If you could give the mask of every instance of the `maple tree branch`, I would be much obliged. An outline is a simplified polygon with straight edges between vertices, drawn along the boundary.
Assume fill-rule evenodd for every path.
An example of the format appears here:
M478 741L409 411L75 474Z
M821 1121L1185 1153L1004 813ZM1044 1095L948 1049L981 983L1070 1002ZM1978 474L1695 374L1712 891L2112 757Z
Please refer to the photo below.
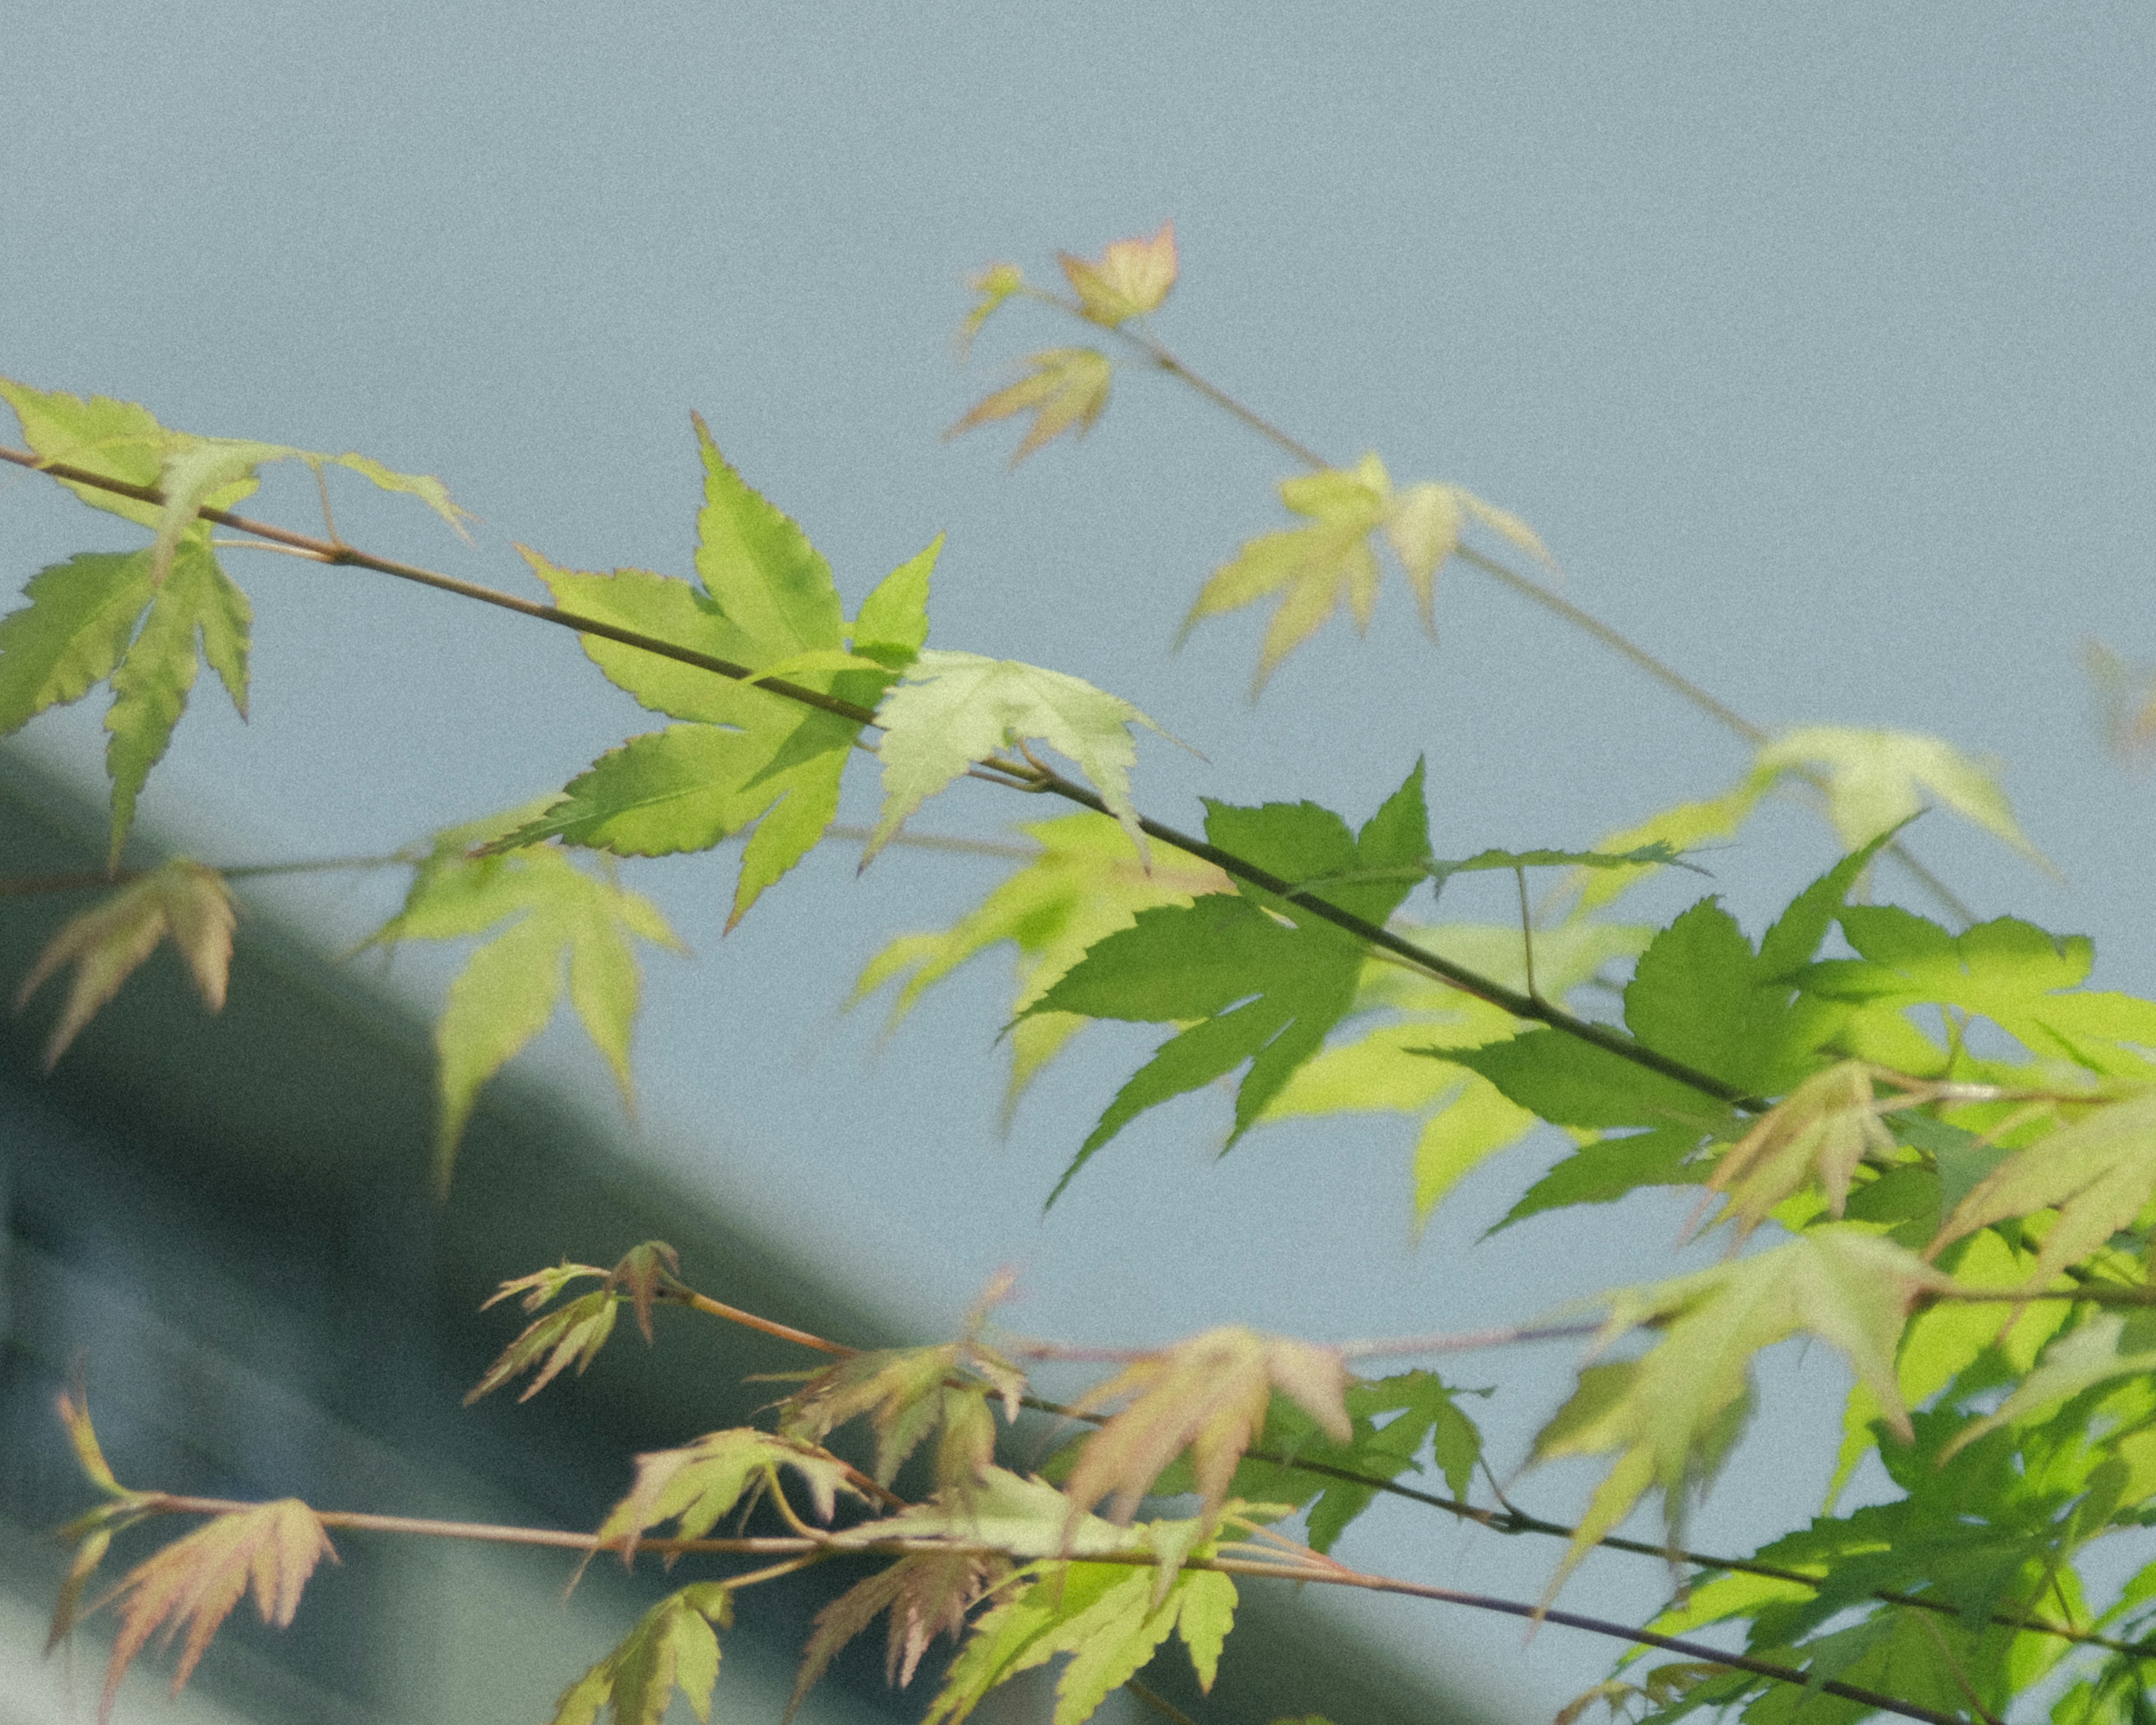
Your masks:
M1724 1666L1801 1687L1813 1681L1801 1670L1587 1615L1353 1570L1312 1553L1278 1561L1214 1557L1186 1558L1180 1567L1248 1577L1334 1585L1421 1599L1561 1625ZM982 1555L1025 1558L990 1543L965 1544L930 1538L839 1542L830 1536L680 1539L637 1538L635 1548L660 1554L752 1554L803 1560L837 1553L904 1556L925 1552L977 1552ZM588 1553L622 1549L629 1536L602 1542L593 1535L554 1530L344 1512L310 1510L323 1527L437 1537L567 1549ZM1965 1725L1958 1717L1830 1679L1812 1685L1825 1692L1931 1725ZM138 1507L146 1513L235 1514L261 1507L249 1502L145 1493ZM1143 1550L1091 1553L1069 1561L1157 1568L1160 1553ZM783 1563L756 1574L760 1580L798 1565Z
M1171 1722L1171 1725L1197 1725L1197 1722L1188 1714L1135 1677L1126 1680L1124 1687L1138 1701Z
M1711 1098L1753 1113L1764 1111L1767 1102L1604 1027L1518 993L1421 948L1380 925L1341 909L1231 853L1145 816L1136 823L1143 832L1340 927L1364 943L1389 951L1440 980L1524 1019L1540 1022L1673 1080ZM585 634L597 635L733 680L862 725L877 726L875 711L634 630L321 539L216 509L202 508L201 517L313 553L323 562L358 567L426 585ZM0 445L0 459L68 481L157 505L164 502L163 492ZM1095 792L1045 769L1020 768L1012 762L1004 768L1023 781L1014 788L1050 793L1097 813L1113 814Z
M398 852L382 855L307 860L223 866L203 865L225 879L264 877L303 873L362 870L414 864L418 859L410 852ZM156 871L149 869L123 869L112 873L100 871L40 876L0 877L0 898L47 893L105 889L126 885Z
M681 1284L655 1289L653 1296L655 1300L676 1304L737 1325L827 1354L848 1358L857 1356L862 1350L831 1341L716 1300Z

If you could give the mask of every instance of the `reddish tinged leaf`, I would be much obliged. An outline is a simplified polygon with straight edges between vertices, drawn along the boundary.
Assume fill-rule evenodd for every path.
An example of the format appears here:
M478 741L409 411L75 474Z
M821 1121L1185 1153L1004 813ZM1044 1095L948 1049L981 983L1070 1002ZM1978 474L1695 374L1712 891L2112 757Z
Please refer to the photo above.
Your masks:
M1029 357L1030 373L976 404L946 434L952 437L977 427L1030 412L1034 417L1010 460L1013 467L1065 432L1082 438L1107 405L1112 378L1111 362L1096 348L1069 347L1040 352Z
M225 1000L236 910L222 879L215 871L182 859L173 859L68 922L47 945L17 993L18 1011L64 965L73 965L74 973L64 1007L46 1044L44 1065L51 1068L80 1031L166 938L171 939L186 964L201 999L212 1012L220 1011Z
M121 1486L104 1456L88 1412L85 1392L79 1382L73 1389L62 1391L56 1399L56 1409L67 1431L70 1444L86 1476L101 1490L112 1496L127 1496L126 1488Z
M829 1522L839 1491L862 1498L848 1465L810 1445L744 1427L711 1433L684 1447L638 1455L636 1479L629 1494L609 1513L597 1533L601 1543L622 1539L624 1563L631 1563L639 1538L664 1521L677 1522L675 1538L701 1538L727 1513L764 1489L778 1494L780 1469L791 1469L807 1484L817 1519Z
M1726 1201L1719 1219L1734 1219L1738 1241L1745 1239L1784 1199L1816 1180L1825 1195L1829 1213L1838 1220L1843 1215L1854 1171L1867 1155L1890 1158L1897 1147L1881 1117L1887 1101L1874 1095L1873 1068L1863 1061L1843 1061L1808 1079L1758 1121L1743 1137L1723 1153L1707 1185Z
M991 1394L1003 1401L1007 1419L1014 1420L1025 1384L1024 1373L995 1353L968 1341L924 1348L877 1351L855 1355L818 1373L788 1399L783 1428L788 1435L818 1444L839 1426L863 1414L870 1416L875 1437L875 1478L888 1486L906 1459L932 1431L942 1430L936 1470L939 1483L963 1490L993 1461L995 1428L987 1405Z
M1002 305L1025 287L1019 267L1006 263L997 263L968 280L967 285L978 297L962 326L957 339L957 356L963 363L982 326Z
M315 1512L296 1499L285 1499L218 1517L160 1551L130 1572L114 1595L121 1621L113 1647L100 1705L100 1720L108 1718L127 1667L160 1628L167 1645L184 1622L187 1631L171 1687L175 1695L182 1688L222 1622L250 1588L264 1623L285 1628L291 1622L305 1583L323 1555L336 1561L335 1551Z
M1151 313L1163 302L1178 278L1178 257L1172 220L1164 223L1151 239L1130 239L1111 243L1096 262L1083 259L1067 253L1058 253L1058 259L1088 320L1111 327Z
M929 1551L906 1556L847 1591L819 1611L786 1715L789 1720L837 1653L887 1611L886 1680L901 1688L909 1685L927 1647L939 1634L962 1635L968 1611L986 1592L1011 1574L1012 1565L1002 1557L978 1553Z
M654 1340L650 1320L653 1304L663 1281L679 1277L680 1260L676 1250L665 1241L651 1240L630 1250L606 1277L606 1291L625 1292L631 1302L639 1330L648 1344Z
M551 1266L521 1277L504 1281L480 1309L484 1311L515 1294L521 1294L523 1310L533 1312L553 1299L572 1281L583 1277L605 1278L609 1273L593 1266L564 1261L561 1266Z
M1081 1414L1125 1399L1129 1404L1086 1443L1065 1485L1070 1527L1104 1498L1111 1498L1110 1519L1127 1525L1162 1471L1187 1450L1204 1521L1209 1526L1225 1498L1237 1466L1264 1424L1271 1392L1276 1388L1305 1410L1335 1442L1348 1443L1353 1435L1343 1399L1348 1378L1338 1354L1329 1349L1227 1325L1203 1332L1137 1361L1079 1399L1074 1409Z

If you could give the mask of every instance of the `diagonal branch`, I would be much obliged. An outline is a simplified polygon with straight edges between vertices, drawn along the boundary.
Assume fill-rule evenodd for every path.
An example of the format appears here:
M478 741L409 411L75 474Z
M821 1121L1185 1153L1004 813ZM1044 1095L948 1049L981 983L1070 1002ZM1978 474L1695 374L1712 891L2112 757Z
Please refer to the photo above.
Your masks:
M1137 824L1148 835L1215 865L1229 875L1338 927L1363 942L1404 959L1424 973L1522 1019L1540 1022L1673 1080L1716 1101L1756 1113L1768 1105L1738 1088L1652 1050L1609 1027L1580 1019L1426 951L1382 926L1348 912L1235 855L1142 816ZM200 516L302 552L327 564L366 569L442 590L583 634L599 636L738 681L865 726L877 725L874 710L632 629L359 550L340 542L307 535L218 509L203 508ZM0 459L67 480L156 505L165 501L162 490L120 480L0 445ZM1050 794L1098 813L1111 813L1098 794L1055 773L991 761L1011 775L1014 788Z

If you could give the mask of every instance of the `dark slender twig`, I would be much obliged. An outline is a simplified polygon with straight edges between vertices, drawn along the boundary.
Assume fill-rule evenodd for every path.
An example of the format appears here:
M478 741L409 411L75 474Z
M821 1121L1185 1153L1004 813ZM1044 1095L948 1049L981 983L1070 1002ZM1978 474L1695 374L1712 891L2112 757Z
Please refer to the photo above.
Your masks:
M1158 822L1141 816L1137 824L1148 835L1214 864L1230 875L1331 922L1358 939L1404 958L1430 975L1520 1017L1548 1025L1655 1071L1716 1101L1751 1111L1763 1111L1767 1102L1636 1042L1614 1029L1578 1019L1546 1002L1535 1000L1424 950L1381 926L1341 909L1245 860ZM761 676L752 669L595 619L225 511L204 507L198 514L223 525L311 553L326 563L362 568L443 590L585 634L597 635L754 686L865 726L877 724L873 710L783 680ZM38 457L33 453L0 446L0 458L59 479L157 505L164 501L162 491ZM1059 775L993 758L981 765L1007 776L1012 788L1050 793L1096 813L1112 813L1096 793Z

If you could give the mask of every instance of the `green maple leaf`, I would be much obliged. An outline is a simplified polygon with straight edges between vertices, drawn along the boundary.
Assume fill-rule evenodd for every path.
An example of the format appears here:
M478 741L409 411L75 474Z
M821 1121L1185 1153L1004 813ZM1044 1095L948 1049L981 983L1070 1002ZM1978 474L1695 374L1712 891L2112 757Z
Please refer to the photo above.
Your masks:
M1135 1021L1196 1022L1163 1045L1111 1101L1057 1184L1051 1204L1088 1158L1140 1112L1250 1063L1237 1096L1230 1147L1249 1129L1353 1004L1365 957L1361 944L1316 914L1253 891L1242 896L1207 895L1188 905L1141 911L1131 927L1105 937L1020 1015L1059 1011ZM1322 895L1341 909L1382 922L1424 874L1429 850L1421 763L1357 835L1337 815L1309 803L1244 809L1209 802L1206 827L1209 839L1293 884L1335 880Z
M712 1432L685 1446L638 1455L636 1477L629 1494L607 1515L595 1537L602 1544L620 1540L625 1564L631 1561L640 1538L666 1521L677 1522L675 1538L700 1539L752 1492L781 1491L781 1471L792 1471L806 1485L819 1521L830 1520L839 1493L863 1497L847 1465L814 1445L747 1428Z
M1393 963L1370 959L1364 963L1351 1015L1383 1011L1389 1020L1353 1039L1324 1049L1295 1072L1264 1111L1267 1121L1365 1111L1397 1111L1421 1118L1414 1160L1414 1214L1419 1227L1466 1173L1531 1132L1539 1120L1476 1072L1427 1056L1449 1047L1473 1047L1509 1038L1521 1027L1505 1010ZM1547 998L1559 999L1611 962L1636 955L1650 937L1645 928L1578 922L1533 933L1536 983ZM1525 944L1516 926L1456 924L1401 928L1419 946L1513 988L1526 988Z
M1252 690L1254 699L1286 656L1336 614L1344 599L1360 629L1366 629L1374 611L1380 574L1373 536L1382 531L1399 557L1428 628L1435 626L1431 610L1435 572L1459 549L1461 531L1469 521L1485 526L1546 561L1548 554L1527 524L1457 486L1425 482L1396 493L1381 460L1371 453L1353 469L1331 469L1281 482L1281 497L1290 511L1308 518L1309 525L1253 538L1206 581L1182 628L1183 637L1199 622L1278 593L1280 599L1265 635Z
M732 1599L726 1584L706 1581L680 1589L650 1609L618 1646L568 1687L557 1703L552 1725L592 1725L602 1707L609 1707L613 1725L662 1725L673 1694L678 1688L700 1721L707 1722L721 1656L715 1629L731 1625Z
M918 807L974 764L1029 742L1039 742L1077 763L1143 858L1149 853L1129 791L1129 771L1136 758L1130 724L1160 728L1129 702L1060 672L968 653L923 650L877 713L886 733L879 747L885 796L880 818L863 854L864 867Z
M466 846L495 840L525 812L439 834L434 853L418 870L403 909L365 943L385 946L411 939L443 940L485 934L508 924L475 951L450 988L447 1006L436 1027L440 1114L437 1156L438 1177L446 1184L459 1139L481 1086L547 1025L562 993L565 969L570 999L593 1042L608 1060L625 1100L634 1098L628 1054L641 983L632 937L680 951L679 944L658 909L640 896L584 873L557 849L532 847L500 855L470 855Z
M1065 347L1035 352L1027 359L1031 371L1014 382L981 400L948 429L947 437L1029 412L1034 418L1011 458L1013 468L1061 434L1083 438L1106 408L1111 391L1114 366L1106 355L1091 347ZM978 321L969 321L969 328L978 328ZM979 318L988 314L977 307Z
M184 962L201 999L212 1013L221 1010L226 994L237 909L218 873L183 859L173 859L67 922L44 947L18 992L18 1010L64 964L74 967L67 1000L45 1045L44 1065L50 1069L77 1034L165 939L170 939Z
M336 456L259 441L203 437L165 428L141 404L37 389L0 377L0 394L21 420L26 442L45 459L164 493L162 504L150 504L73 480L61 480L82 501L152 528L151 578L162 582L183 537L196 531L199 509L228 509L255 491L258 467L284 459L298 459L318 472L332 465L356 472L380 488L417 496L461 533L469 516L452 501L439 479L394 472L373 459L352 453Z
M751 827L727 927L819 840L835 814L843 773L861 726L771 692L600 637L583 636L586 650L605 674L644 706L690 722L630 739L571 782L552 806L501 842L513 846L552 837L629 855L700 850ZM829 567L797 525L742 480L696 420L706 496L699 520L698 584L627 568L606 575L560 569L527 549L525 557L563 607L871 708L926 639L927 590L941 539L891 572L869 597L849 633Z
M1649 1489L1660 1489L1673 1525L1681 1519L1687 1497L1712 1474L1736 1436L1748 1404L1750 1362L1760 1350L1796 1334L1818 1336L1840 1351L1877 1400L1890 1426L1907 1440L1911 1429L1895 1369L1896 1350L1911 1307L1920 1293L1951 1286L1948 1279L1912 1254L1852 1223L1820 1226L1782 1246L1710 1270L1601 1296L1608 1310L1601 1345L1640 1325L1653 1325L1661 1338L1637 1361L1584 1366L1574 1395L1535 1440L1534 1460L1614 1452L1617 1460L1597 1490L1550 1587L1552 1594L1589 1550L1621 1522Z
M2041 1418L2085 1389L2123 1377L2156 1376L2156 1325L2147 1312L2128 1317L2101 1312L2051 1343L2040 1363L2021 1379L1995 1410L1964 1427L1947 1443L1941 1455L1944 1460L1997 1428L2020 1421Z
M870 959L857 980L849 1008L894 981L900 983L887 1023L894 1029L926 991L976 956L1007 942L1015 949L1017 978L1011 1033L1012 1070L1004 1106L1007 1120L1030 1081L1088 1020L1068 1012L1022 1014L1101 937L1130 925L1138 911L1159 906L1187 904L1203 894L1233 891L1231 880L1217 868L1168 847L1155 847L1149 868L1133 855L1128 840L1112 819L1087 812L1031 824L1021 829L1040 850L957 923L942 932L899 936Z

